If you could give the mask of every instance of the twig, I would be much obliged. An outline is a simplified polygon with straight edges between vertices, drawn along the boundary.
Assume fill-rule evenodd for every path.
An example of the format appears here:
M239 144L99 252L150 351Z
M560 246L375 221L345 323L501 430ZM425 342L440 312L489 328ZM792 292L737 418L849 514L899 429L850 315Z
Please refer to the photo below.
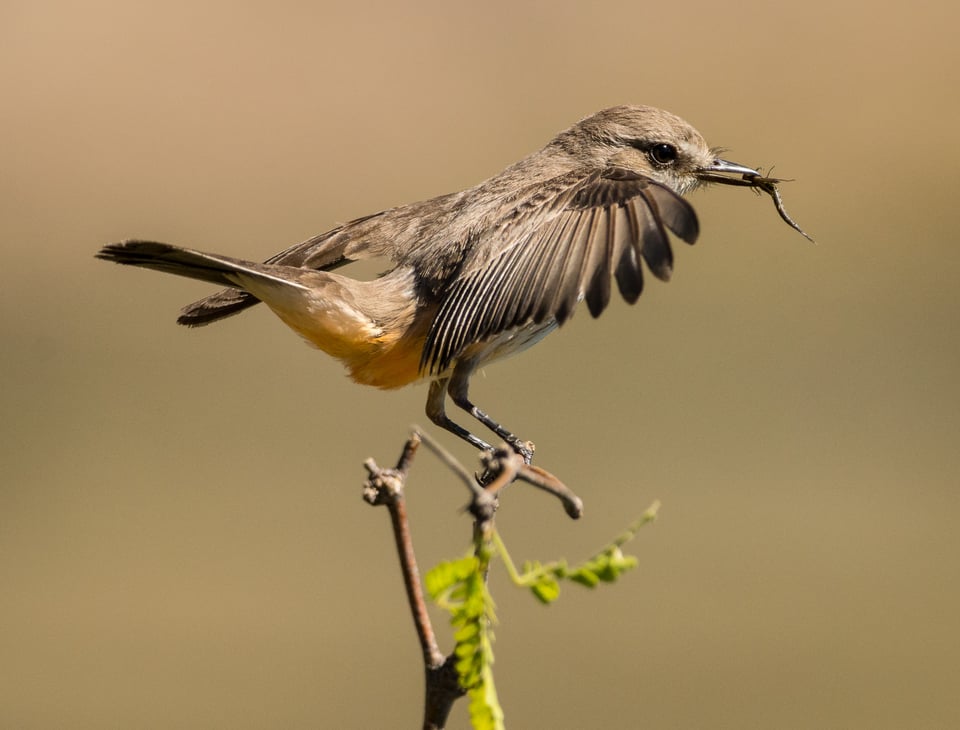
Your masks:
M363 498L371 505L386 505L389 512L406 592L421 648L425 671L424 730L438 730L444 727L453 703L465 693L459 685L454 664L454 657L445 657L438 646L426 605L409 527L404 493L405 481L414 456L421 442L420 434L415 431L407 441L395 469L380 468L372 458L363 463L369 475L364 486Z
M583 501L556 477L542 468L524 464L518 474L518 478L560 499L567 514L573 519L579 519L583 513Z
M483 491L483 489L464 467L459 462L456 458L439 443L428 434L420 429L416 426L413 426L414 432L419 438L465 485L471 493L474 499L478 498Z
M405 589L421 648L426 679L423 729L438 730L444 727L454 702L466 693L459 683L456 668L457 657L453 654L445 657L439 649L429 616L418 569L407 514L404 490L407 476L418 447L422 442L464 483L471 493L471 499L467 509L474 518L473 535L476 555L488 563L490 556L499 491L518 478L560 499L568 516L578 518L582 513L582 501L558 479L545 470L526 464L522 456L506 445L481 455L482 474L474 477L448 452L427 434L415 427L394 468L380 468L371 457L363 463L368 474L363 491L364 500L373 505L385 505L389 512Z

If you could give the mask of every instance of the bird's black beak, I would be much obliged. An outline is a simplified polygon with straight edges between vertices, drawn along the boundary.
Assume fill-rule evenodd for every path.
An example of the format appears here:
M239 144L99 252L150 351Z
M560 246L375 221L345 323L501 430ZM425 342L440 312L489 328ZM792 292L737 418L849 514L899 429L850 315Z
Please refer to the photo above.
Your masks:
M712 182L724 184L743 185L745 180L762 176L759 171L740 164L717 158L709 166L698 168L695 172L696 177L702 182Z

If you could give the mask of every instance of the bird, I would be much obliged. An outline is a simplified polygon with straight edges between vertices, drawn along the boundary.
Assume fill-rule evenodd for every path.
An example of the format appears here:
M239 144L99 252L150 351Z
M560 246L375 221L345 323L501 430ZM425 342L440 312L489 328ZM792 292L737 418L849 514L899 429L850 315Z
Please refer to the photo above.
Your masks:
M260 263L148 240L132 239L104 246L95 256L108 261L162 271L227 287L183 308L177 322L195 328L229 317L261 302L304 339L343 364L352 381L388 390L428 380L426 414L432 422L481 450L490 450L490 443L446 415L447 398L505 442L530 464L534 448L475 405L468 394L471 376L488 363L526 349L569 320L581 301L595 318L608 308L614 281L621 297L632 305L643 292L646 271L661 282L670 280L674 259L669 233L690 245L699 237L699 222L693 207L683 196L708 183L746 184L763 178L758 170L720 158L695 128L673 113L649 106L620 105L589 115L555 136L546 146L471 188L363 216L296 244ZM348 263L373 258L388 260L389 268L373 281L348 277Z

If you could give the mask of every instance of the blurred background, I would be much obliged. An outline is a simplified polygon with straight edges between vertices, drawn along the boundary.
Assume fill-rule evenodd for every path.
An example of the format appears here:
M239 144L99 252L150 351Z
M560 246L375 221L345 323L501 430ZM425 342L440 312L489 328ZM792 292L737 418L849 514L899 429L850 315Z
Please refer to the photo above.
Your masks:
M365 457L392 464L412 422L423 422L424 385L388 394L352 385L335 362L305 346L263 308L204 330L188 331L173 322L179 307L212 290L200 283L94 261L99 245L141 236L257 260L363 213L471 186L546 143L556 132L597 109L624 102L661 106L689 120L730 159L796 179L782 188L788 210L818 242L813 246L780 221L769 198L727 187L695 194L703 235L694 249L679 244L672 283L652 283L634 308L618 301L596 322L585 313L525 355L490 367L473 382L477 402L537 446L537 462L565 480L586 502L585 517L574 524L552 500L519 486L505 494L498 523L515 559L585 558L659 498L661 517L631 545L641 568L597 593L570 586L558 604L544 609L496 571L498 687L510 728L943 728L960 726L960 495L957 184L960 69L957 3L763 3L513 2L333 3L7 2L0 5L0 308L0 726L23 728L419 728L422 673L385 514L360 501ZM423 567L464 553L470 540L463 488L424 451L408 487L414 534ZM445 436L444 443L472 465L473 451ZM449 727L467 728L466 703L459 703ZM436 614L446 650L451 636Z

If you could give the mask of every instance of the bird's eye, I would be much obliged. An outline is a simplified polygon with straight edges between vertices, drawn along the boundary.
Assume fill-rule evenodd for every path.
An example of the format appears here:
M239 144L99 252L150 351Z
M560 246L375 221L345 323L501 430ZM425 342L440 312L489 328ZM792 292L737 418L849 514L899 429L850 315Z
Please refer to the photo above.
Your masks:
M678 155L677 148L672 145L665 143L659 143L654 145L650 148L648 153L653 162L660 165L666 165L670 164L676 160Z

